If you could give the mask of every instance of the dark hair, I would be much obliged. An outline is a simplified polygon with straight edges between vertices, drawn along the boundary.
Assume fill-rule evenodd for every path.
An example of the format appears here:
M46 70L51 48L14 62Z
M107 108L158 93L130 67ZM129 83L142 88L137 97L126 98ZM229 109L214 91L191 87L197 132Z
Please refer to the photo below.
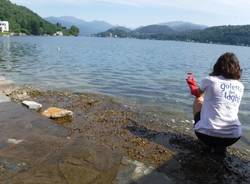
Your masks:
M220 75L227 79L233 79L238 80L241 78L242 70L240 67L239 61L235 54L227 52L219 57L213 68L213 72L209 75L212 76L220 76Z

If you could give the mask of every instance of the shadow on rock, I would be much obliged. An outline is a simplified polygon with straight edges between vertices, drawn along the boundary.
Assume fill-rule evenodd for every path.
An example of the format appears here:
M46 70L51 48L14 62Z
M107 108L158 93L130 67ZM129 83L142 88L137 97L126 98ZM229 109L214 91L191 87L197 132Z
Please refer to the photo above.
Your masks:
M188 183L192 184L199 183L218 183L222 184L233 183L250 183L250 168L249 157L244 158L244 155L240 155L238 151L231 149L227 152L227 156L225 158L221 158L209 152L204 145L193 137L185 134L179 134L171 131L161 132L151 130L141 125L137 122L131 121L129 125L125 128L128 130L134 135L160 145L163 145L167 149L175 152L174 156L148 174L135 181L131 182L131 184L137 184L141 183L146 184L152 183L156 184L171 183Z

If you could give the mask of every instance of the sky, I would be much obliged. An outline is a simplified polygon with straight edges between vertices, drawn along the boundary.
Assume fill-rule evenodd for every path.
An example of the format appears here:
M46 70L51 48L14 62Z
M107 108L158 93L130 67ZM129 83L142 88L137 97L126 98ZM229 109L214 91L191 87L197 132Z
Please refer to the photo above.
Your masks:
M250 24L250 0L10 0L10 1L19 5L23 5L29 8L43 17L54 16L73 16L87 21L98 20L103 20L115 25L126 26L132 28L138 27L143 25L147 25L172 21L186 21L209 26L224 25L235 25Z

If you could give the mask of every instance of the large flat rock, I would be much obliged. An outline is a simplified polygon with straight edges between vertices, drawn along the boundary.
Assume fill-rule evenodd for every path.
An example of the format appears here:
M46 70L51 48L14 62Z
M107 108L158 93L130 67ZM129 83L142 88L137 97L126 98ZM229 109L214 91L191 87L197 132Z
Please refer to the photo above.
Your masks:
M69 131L61 126L33 111L31 111L21 105L10 102L8 103L0 103L0 183L3 184L25 184L34 184L53 184L57 183L64 184L106 183L112 183L116 176L118 171L121 158L120 155L113 152L102 145L98 145L94 142L86 138L82 135L71 139L67 139Z

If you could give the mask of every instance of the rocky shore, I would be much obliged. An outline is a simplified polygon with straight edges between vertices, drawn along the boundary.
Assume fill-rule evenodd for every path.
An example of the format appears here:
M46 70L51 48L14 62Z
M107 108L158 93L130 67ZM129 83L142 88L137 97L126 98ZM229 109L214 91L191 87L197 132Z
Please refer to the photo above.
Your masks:
M45 91L27 87L2 87L2 94L0 99L4 99L0 105L0 183L7 184L83 184L94 183L113 184L152 183L156 184L171 183L188 183L192 184L205 183L250 183L250 152L229 147L226 158L219 158L207 152L205 146L197 140L193 134L193 126L191 122L184 123L177 117L173 120L174 115L170 112L163 117L149 112L142 111L140 107L124 104L111 97L97 94L63 92L59 91ZM41 114L50 107L56 107L66 109L74 113L72 118L49 119ZM43 105L39 112L31 110L21 104L25 100L34 101ZM7 102L8 97L11 101Z

